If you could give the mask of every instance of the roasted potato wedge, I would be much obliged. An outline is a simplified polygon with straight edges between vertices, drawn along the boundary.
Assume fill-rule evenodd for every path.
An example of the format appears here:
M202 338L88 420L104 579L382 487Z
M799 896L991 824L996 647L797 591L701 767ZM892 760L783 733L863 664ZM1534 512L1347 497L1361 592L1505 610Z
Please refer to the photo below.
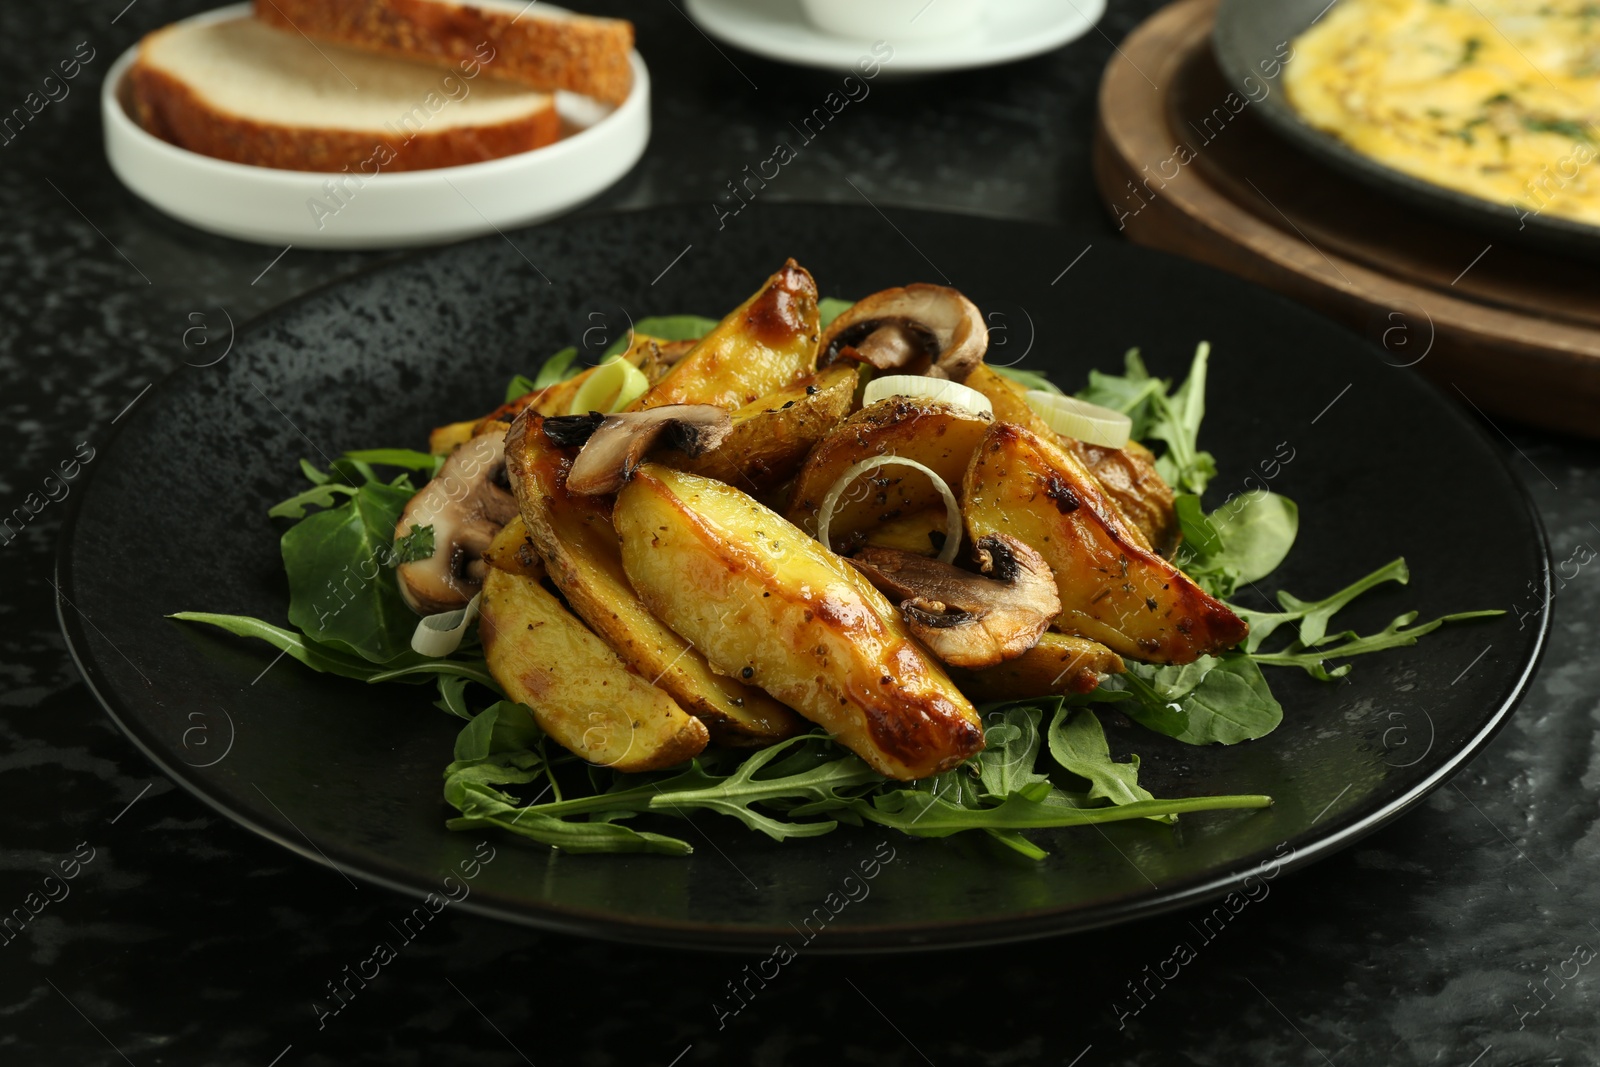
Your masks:
M727 316L687 354L677 361L658 383L635 402L635 410L669 404L712 404L733 411L814 372L819 328L816 285L810 275L791 258L760 290Z
M946 510L942 502L938 506L901 515L876 526L861 540L861 544L893 549L925 556L937 556L944 543L946 535ZM958 487L958 483L951 483L953 489Z
M1154 455L1139 442L1131 440L1121 449L1106 448L1063 437L1061 441L1084 463L1124 516L1158 554L1170 558L1181 540L1181 531L1174 508L1174 492L1156 470Z
M654 613L701 650L714 670L742 676L822 726L881 773L897 779L916 779L948 769L984 747L978 714L945 674L909 636L892 605L844 561L750 497L724 483L647 462L618 495L614 516L627 576Z
M564 487L572 452L555 448L542 433L542 417L530 411L516 420L506 439L508 475L530 537L550 577L574 611L635 671L667 692L685 710L705 721L719 743L734 745L767 744L795 734L804 726L798 716L762 691L711 671L702 655L654 616L638 597L623 571L619 544L606 498L568 494Z
M512 518L495 537L483 555L484 561L492 568L497 568L508 573L537 580L545 578L545 571L537 550L520 515Z
M995 420L1023 426L1042 438L1062 444L1084 463L1143 541L1143 545L1169 557L1181 538L1173 504L1173 491L1157 472L1153 454L1137 441L1131 441L1121 450L1087 444L1055 433L1026 402L1024 387L982 364L971 373L964 383L989 398L994 408Z
M971 455L993 422L990 418L956 406L923 398L889 397L861 410L841 422L812 450L794 484L785 518L814 536L818 512L824 497L846 470L857 462L885 455L897 455L923 464L938 473L957 495ZM888 466L877 472L866 472L844 492L833 513L829 533L833 547L846 553L865 543L879 543L879 532L902 518L933 511L944 512L943 499L925 474L905 466ZM911 550L933 554L925 542Z
M429 434L429 453L436 456L448 455L475 435L475 429L480 420L472 419L435 428Z
M979 670L951 669L952 677L975 702L1002 700L1020 700L1057 695L1083 694L1094 690L1107 674L1123 673L1125 666L1121 657L1101 644L1080 637L1057 633L1045 633L1033 647L1019 657Z
M680 708L668 695L637 674L537 581L491 566L485 579L480 605L479 631L489 670L511 699L529 706L541 728L563 746L591 762L629 773L669 768L701 752L710 739L706 725Z
M699 339L670 341L641 334L634 334L634 345L647 344L648 348L643 357L636 363L652 386L658 383L678 361L698 344Z
M812 448L848 413L853 403L857 377L853 364L836 364L739 409L732 414L733 429L719 447L696 458L673 459L672 466L730 483L757 494L792 478Z
M1236 645L1248 633L1245 623L1173 565L1140 544L1132 529L1083 463L1056 442L1011 423L997 423L988 432L965 474L964 516L969 536L974 540L991 533L1009 534L1039 551L1055 574L1063 609L1055 628L1100 642L1118 653L1147 661L1180 664Z

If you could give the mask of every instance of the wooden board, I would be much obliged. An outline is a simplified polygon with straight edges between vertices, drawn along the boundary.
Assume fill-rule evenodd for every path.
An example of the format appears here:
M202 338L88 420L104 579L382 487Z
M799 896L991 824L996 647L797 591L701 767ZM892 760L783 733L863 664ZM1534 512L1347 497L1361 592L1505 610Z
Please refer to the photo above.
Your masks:
M1094 152L1095 180L1114 219L1131 240L1216 266L1319 309L1372 340L1396 367L1413 367L1482 412L1591 437L1600 437L1600 264L1521 247L1436 218L1341 175L1280 140L1250 112L1250 99L1230 88L1212 57L1209 39L1217 0L1180 0L1151 17L1125 40L1103 75Z

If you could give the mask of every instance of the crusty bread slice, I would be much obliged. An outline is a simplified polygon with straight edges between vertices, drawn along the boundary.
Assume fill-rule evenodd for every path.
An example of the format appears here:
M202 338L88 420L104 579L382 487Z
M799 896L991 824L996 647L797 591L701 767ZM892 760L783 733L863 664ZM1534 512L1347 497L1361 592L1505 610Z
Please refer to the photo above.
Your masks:
M245 17L221 22L176 24L147 35L127 76L123 98L135 120L158 137L192 151L235 162L286 169L372 173L452 166L501 157L549 144L560 135L560 121L552 96L508 84L326 44Z
M620 104L630 92L632 77L629 55L633 44L633 24L624 20L583 16L546 10L531 0L474 0L469 4L444 0L254 0L254 13L261 20L320 39L391 55L452 66L466 62L481 62L487 74L544 91L566 90L590 96L608 104Z

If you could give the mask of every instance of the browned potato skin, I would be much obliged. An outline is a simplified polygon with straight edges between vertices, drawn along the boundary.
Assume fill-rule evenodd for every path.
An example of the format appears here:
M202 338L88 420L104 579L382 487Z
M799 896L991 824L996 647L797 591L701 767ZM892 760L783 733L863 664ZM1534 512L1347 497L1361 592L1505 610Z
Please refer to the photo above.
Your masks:
M698 344L699 339L671 341L635 334L635 347L642 343L648 345L646 353L636 364L645 375L650 385L655 386L670 371L671 367Z
M1057 633L1045 633L1035 646L1017 658L980 670L951 669L951 676L974 701L1019 700L1056 695L1087 694L1097 687L1106 675L1124 672L1125 666L1122 658L1101 644L1080 637Z
M964 511L968 535L974 540L992 532L1012 535L1040 552L1055 574L1063 607L1055 628L1100 642L1122 655L1153 662L1182 664L1235 645L1248 633L1246 624L1177 568L1141 544L1116 507L1080 460L1056 443L1009 422L993 425L972 461L965 478Z
M480 420L472 419L435 428L429 435L429 453L436 456L448 455L475 435L476 426Z
M1026 402L1024 388L985 365L978 366L964 383L987 397L994 406L995 421L1018 424L1047 440L1054 440L1071 450L1085 464L1147 546L1168 557L1176 548L1181 535L1173 506L1173 492L1156 470L1153 454L1140 443L1132 440L1121 450L1091 445L1055 433Z
M922 463L939 474L959 497L961 481L969 460L993 421L987 416L941 402L920 398L890 397L862 409L840 423L812 450L794 484L785 518L808 533L815 534L818 511L828 491L852 464L878 456L896 455ZM901 518L944 508L943 499L924 474L903 466L890 466L876 472L868 471L842 495L830 522L830 539L834 548L845 553L865 543L877 543L874 533Z
M552 580L576 613L642 677L663 689L685 710L705 721L719 743L742 746L770 744L799 732L804 725L798 716L762 691L711 671L702 655L652 614L635 592L624 573L608 500L566 493L565 480L573 453L553 447L542 432L542 416L530 411L517 419L507 437L507 469L528 533Z
M636 410L668 404L712 404L733 411L814 372L819 326L816 286L810 274L790 259L760 290L727 316L632 406Z
M732 413L733 430L718 448L694 458L677 456L668 458L672 466L732 484L756 494L792 478L812 448L851 410L857 378L853 365L836 364L745 406Z
M479 631L489 671L511 699L530 707L540 727L560 744L590 762L630 773L661 769L679 764L702 751L710 738L705 725L679 708L666 693L643 680L536 580L490 566L481 593Z
M655 613L702 650L715 670L750 674L751 681L826 729L882 774L907 781L950 769L983 747L981 724L971 704L907 633L893 606L848 564L747 495L720 482L646 463L618 495L614 519L622 541L623 564L636 589Z
M1177 549L1181 534L1174 507L1174 492L1156 470L1154 455L1139 442L1131 440L1120 450L1088 444L1071 438L1061 437L1061 441L1083 462L1109 496L1116 502L1124 517L1141 532L1149 545L1159 554L1168 557Z
M518 576L539 580L545 576L544 567L523 520L519 514L506 524L495 537L483 555L483 559L490 566Z

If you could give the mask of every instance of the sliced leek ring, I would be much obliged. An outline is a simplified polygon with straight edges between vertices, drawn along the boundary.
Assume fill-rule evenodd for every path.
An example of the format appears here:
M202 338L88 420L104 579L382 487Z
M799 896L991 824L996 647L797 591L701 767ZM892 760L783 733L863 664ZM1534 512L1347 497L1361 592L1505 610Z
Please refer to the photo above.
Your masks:
M861 475L885 466L896 465L911 467L927 475L943 499L946 508L945 541L937 558L944 563L952 563L959 549L963 531L961 511L955 495L943 478L930 468L916 461L890 454L860 461L845 470L825 495L818 512L816 539L825 547L832 550L829 533L833 513L844 491Z
M916 375L897 374L871 378L862 394L862 406L869 406L887 397L902 396L931 399L980 414L993 416L993 406L988 398L974 389L949 380Z
M411 644L413 651L431 658L442 658L455 652L459 647L469 628L479 615L480 594L474 595L464 608L421 617L412 637Z
M1132 423L1127 414L1067 396L1039 390L1029 390L1025 395L1028 405L1056 432L1092 445L1116 449L1122 449L1129 441Z
M575 393L569 407L568 414L575 415L597 411L608 414L623 410L649 388L649 382L645 374L619 354L594 368Z

